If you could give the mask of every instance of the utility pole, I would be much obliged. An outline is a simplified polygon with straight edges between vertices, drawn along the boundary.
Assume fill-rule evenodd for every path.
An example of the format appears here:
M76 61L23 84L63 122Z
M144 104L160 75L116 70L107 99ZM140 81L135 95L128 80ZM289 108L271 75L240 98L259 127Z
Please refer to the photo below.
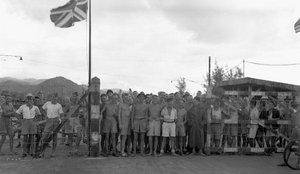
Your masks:
M92 58L91 52L92 54L91 47L91 20L91 0L89 0L88 3L88 13L89 35L89 65L88 82L88 87L89 85L88 91L89 89L88 96L88 155L90 158L91 154L91 91L90 93L91 85L91 60L92 62L91 56Z
M243 79L245 76L245 59L243 59Z
M209 55L209 69L208 82L208 86L211 87L211 58Z

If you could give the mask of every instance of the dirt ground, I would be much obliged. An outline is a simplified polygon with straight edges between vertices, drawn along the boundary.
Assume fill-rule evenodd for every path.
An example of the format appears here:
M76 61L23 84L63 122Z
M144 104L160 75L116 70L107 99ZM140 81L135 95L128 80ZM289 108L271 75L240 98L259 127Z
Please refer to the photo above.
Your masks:
M135 157L110 157L88 158L86 155L86 147L81 145L81 151L83 155L79 157L67 154L73 149L59 144L57 156L51 159L48 155L43 159L32 159L30 156L20 160L21 149L17 149L18 155L13 156L7 155L0 156L0 174L51 174L55 173L60 174L109 174L109 173L116 174L137 174L144 173L142 174L162 173L179 174L183 173L188 174L240 174L238 173L249 174L257 173L266 174L280 174L299 173L298 171L294 171L286 167L279 167L276 165L282 162L282 154L275 154L271 156L257 156L253 155L249 156L243 155L215 155L203 157L201 156L185 156L175 157L167 155L160 157L143 157L138 155ZM2 150L8 152L7 146Z

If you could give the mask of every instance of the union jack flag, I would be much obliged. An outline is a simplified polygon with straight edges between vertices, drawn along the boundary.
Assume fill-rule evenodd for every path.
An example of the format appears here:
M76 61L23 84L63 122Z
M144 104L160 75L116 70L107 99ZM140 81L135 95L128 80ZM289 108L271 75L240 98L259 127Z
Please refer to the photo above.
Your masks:
M298 19L298 20L294 25L294 29L296 33L300 32L300 19Z
M87 15L87 9L88 7L87 2L89 0L70 0L68 3L62 6L55 8L51 10L50 18L53 23L54 23L56 27L65 28L67 28L73 26L75 22L81 21L86 19Z

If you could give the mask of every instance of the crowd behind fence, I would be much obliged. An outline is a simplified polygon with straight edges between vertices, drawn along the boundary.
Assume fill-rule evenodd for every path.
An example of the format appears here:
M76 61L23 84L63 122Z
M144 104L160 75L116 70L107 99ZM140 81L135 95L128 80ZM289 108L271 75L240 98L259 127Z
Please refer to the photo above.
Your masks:
M292 120L297 108L295 101L291 98L283 100L265 96L242 96L228 96L209 98L199 93L194 97L188 93L170 93L160 92L156 95L140 93L136 91L114 93L109 89L106 94L101 94L100 109L102 116L100 132L101 136L100 149L102 155L127 156L134 156L139 152L143 155L147 154L159 156L169 152L173 155L199 154L203 155L227 153L261 153L270 154L274 152L282 152L292 134L293 125ZM22 132L24 125L24 118L14 112L29 101L27 97L23 102L19 101L12 107L14 114L5 115L4 104L14 102L9 94L4 94L1 98L1 111L0 130L1 136L0 151L7 135L14 138L17 134L17 143L14 143L14 147L27 147L27 143L32 144L30 151L25 152L33 155L43 143L43 136L49 121L48 115L43 106L46 102L41 94L34 96L33 103L42 113L34 118L33 123L36 130L33 137L26 137ZM66 119L65 123L57 134L61 135L59 146L74 146L75 152L79 152L79 146L87 143L88 137L87 132L87 115L86 102L80 102L78 94L75 92L70 96L58 102L62 105L63 114L57 119L60 123ZM79 104L81 109L71 116L66 117L67 113ZM56 120L52 120L51 125L55 127L59 124L53 124ZM81 151L87 152L88 148L82 148ZM51 145L56 146L57 142Z

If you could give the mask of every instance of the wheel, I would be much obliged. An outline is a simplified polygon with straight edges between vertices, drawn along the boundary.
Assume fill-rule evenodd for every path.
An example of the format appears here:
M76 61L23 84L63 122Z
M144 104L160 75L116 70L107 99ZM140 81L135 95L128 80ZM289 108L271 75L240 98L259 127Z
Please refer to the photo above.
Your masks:
M299 149L298 151L299 145L298 141L294 141L294 140L290 142L289 142L284 151L283 156L285 164L290 168L294 170L300 170L300 162Z

